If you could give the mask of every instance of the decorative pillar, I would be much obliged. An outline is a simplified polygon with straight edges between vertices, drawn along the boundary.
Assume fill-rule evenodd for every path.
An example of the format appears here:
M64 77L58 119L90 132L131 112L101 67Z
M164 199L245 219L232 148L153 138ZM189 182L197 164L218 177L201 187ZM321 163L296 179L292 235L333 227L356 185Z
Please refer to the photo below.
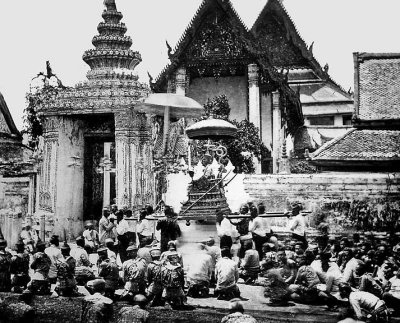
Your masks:
M107 165L104 165L103 172L103 207L106 207L110 205L110 177L111 179L110 173L107 169ZM103 152L104 159L109 161L111 156L111 142L105 142L104 145L104 154Z
M260 98L259 85L258 81L259 77L258 71L259 71L257 64L248 64L248 83L249 83L248 87L249 109L249 121L253 123L259 130L259 137L262 138L261 126L260 105ZM255 174L261 174L261 164L258 159L254 158L255 170Z
M185 96L186 94L186 87L187 81L186 68L184 67L180 67L176 72L176 77L175 84L176 88L175 93L181 95Z
M273 173L275 174L279 172L279 162L281 142L281 112L280 105L279 92L272 92L272 99L273 121L273 125L272 123L273 131L273 149L272 153L273 163Z
M58 161L58 150L59 130L61 123L61 118L59 117L50 116L45 118L43 125L43 159L41 164L40 175L38 183L37 207L36 216L41 221L46 218L53 219L56 211L56 181ZM45 234L44 229L41 228L41 237L44 242L45 240Z
M129 194L131 181L130 174L130 166L131 164L129 139L130 141L130 128L133 122L131 111L127 109L115 114L115 138L116 160L116 190L117 204L119 208L126 207L131 208L131 202Z
M248 64L248 80L249 84L248 88L249 106L249 121L253 123L259 130L260 132L259 134L261 139L260 104L260 96L258 79L259 77L258 71L259 71L257 64Z
M150 134L151 124L150 117L142 113L138 113L132 110L125 110L115 114L115 119L116 157L116 170L117 200L119 206L126 206L130 208L139 206L143 206L147 203L154 204L154 179L152 167L152 157L151 132Z

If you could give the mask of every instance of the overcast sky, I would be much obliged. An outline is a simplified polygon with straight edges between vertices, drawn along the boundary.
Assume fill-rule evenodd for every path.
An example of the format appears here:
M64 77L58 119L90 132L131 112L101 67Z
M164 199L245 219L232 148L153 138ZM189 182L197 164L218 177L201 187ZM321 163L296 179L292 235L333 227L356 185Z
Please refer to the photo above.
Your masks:
M22 130L22 114L26 104L25 95L29 88L30 80L38 73L45 70L45 61L49 60L55 74L67 85L74 85L78 82L86 79L86 73L89 68L82 60L82 55L85 50L92 48L91 39L97 32L97 25L102 20L103 0L0 0L0 91L4 96L18 128ZM400 38L397 34L400 29L400 20L398 16L400 5L400 0L283 0L284 5L295 23L300 34L308 46L314 41L314 55L323 67L328 62L330 76L346 89L353 87L353 66L352 53L356 51L377 52L400 52ZM155 77L168 62L165 41L167 39L173 48L203 0L117 0L117 7L124 15L123 21L128 27L127 35L131 36L133 40L132 49L141 52L143 61L136 69L142 82L148 82L147 70ZM246 25L250 28L268 0L230 0Z

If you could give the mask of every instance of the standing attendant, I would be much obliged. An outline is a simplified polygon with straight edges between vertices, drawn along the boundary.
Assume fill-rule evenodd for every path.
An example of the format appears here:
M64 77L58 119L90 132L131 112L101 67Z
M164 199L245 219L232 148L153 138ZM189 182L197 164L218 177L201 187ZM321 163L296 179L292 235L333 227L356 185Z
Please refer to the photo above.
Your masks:
M176 240L177 238L181 236L181 231L179 226L177 223L177 215L170 206L165 206L164 214L165 212L166 219L162 219L157 222L156 229L161 231L161 252L167 251L168 247L168 242L172 240Z
M263 254L262 249L263 244L269 240L271 235L271 229L267 218L260 217L260 215L265 213L265 207L261 202L258 206L258 211L256 207L252 207L250 211L251 219L249 223L249 231L251 232L252 236L255 246L255 248L259 254L259 258L262 259Z
M105 240L108 238L113 238L114 234L113 230L115 226L113 218L109 219L110 212L109 212L107 208L103 208L103 214L99 222L99 236L100 244L105 244Z
M292 233L292 237L297 240L303 243L303 250L307 250L308 244L306 236L306 231L308 227L309 226L306 218L306 214L300 212L302 208L301 204L299 203L294 203L292 206L292 214L294 217L294 219L291 226L290 225L290 230Z
M155 225L155 221L149 219L148 217L152 215L153 213L153 209L149 204L145 209L141 211L140 218L140 222L137 229L138 236L140 243L144 240L150 240L152 241L154 237Z
M129 238L128 233L130 228L128 222L124 217L123 213L120 209L116 214L117 218L117 227L116 227L118 242L118 251L120 258L121 263L124 263L127 259L126 249L128 248L129 244Z
M87 252L87 253L91 253L96 252L99 245L99 237L98 233L94 228L93 224L90 222L86 224L86 229L83 233L84 243L85 241L84 247Z

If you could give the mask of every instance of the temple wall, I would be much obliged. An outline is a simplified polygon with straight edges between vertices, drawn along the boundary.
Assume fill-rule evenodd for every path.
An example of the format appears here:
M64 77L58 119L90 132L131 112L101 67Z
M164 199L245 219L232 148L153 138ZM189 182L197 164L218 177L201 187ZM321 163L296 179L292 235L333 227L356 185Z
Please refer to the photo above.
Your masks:
M244 178L244 190L254 202L263 201L268 211L282 211L288 208L291 202L296 201L302 202L306 210L314 212L309 218L311 226L316 226L321 216L325 216L325 222L329 223L330 232L343 232L343 229L354 230L353 223L349 223L345 217L350 212L363 212L368 209L369 213L385 217L384 209L388 207L394 212L400 212L400 173L321 173L319 174L262 175L249 175ZM283 218L276 218L272 224L281 227L287 225L287 220Z
M248 84L246 76L229 76L219 78L218 81L213 77L196 78L191 81L189 88L186 94L187 96L192 98L202 105L206 103L208 98L212 98L216 96L224 94L227 96L231 110L229 119L235 119L239 121L247 119L248 95Z
M28 212L28 204L30 189L30 177L4 177L0 176L0 227L5 239L6 239L9 247L13 247L18 240L23 225L24 219Z

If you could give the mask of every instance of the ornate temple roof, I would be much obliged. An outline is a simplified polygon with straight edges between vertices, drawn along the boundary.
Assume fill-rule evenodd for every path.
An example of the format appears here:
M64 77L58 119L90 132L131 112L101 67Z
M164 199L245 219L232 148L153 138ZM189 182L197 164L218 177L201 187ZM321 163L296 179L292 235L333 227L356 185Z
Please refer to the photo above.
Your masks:
M7 105L7 104L2 94L0 92L0 135L1 137L5 137L19 141L21 141L22 137L15 124L12 117Z
M213 66L233 66L242 63L249 64L251 55L246 51L245 46L240 40L240 36L246 37L248 30L229 0L203 0L200 6L194 16L177 43L173 51L170 49L168 54L171 63L164 68L157 78L154 84L154 88L155 92L165 92L168 78L179 66L183 61L187 67L199 67L199 76L203 75L202 68L207 64ZM210 26L210 21L215 29L215 33ZM219 37L225 37L224 42L220 41ZM210 42L215 42L210 49Z
M99 23L97 29L99 34L93 37L92 43L96 48L85 51L82 58L91 67L87 74L88 80L78 84L73 88L67 88L61 91L55 100L41 107L41 112L47 114L77 114L106 113L122 107L134 106L138 99L142 98L148 95L149 91L147 85L138 82L138 77L134 72L135 67L141 62L141 55L137 52L131 50L132 41L131 37L125 35L127 28L121 21L123 17L122 13L117 10L115 0L104 0L105 9L102 14L104 21Z

